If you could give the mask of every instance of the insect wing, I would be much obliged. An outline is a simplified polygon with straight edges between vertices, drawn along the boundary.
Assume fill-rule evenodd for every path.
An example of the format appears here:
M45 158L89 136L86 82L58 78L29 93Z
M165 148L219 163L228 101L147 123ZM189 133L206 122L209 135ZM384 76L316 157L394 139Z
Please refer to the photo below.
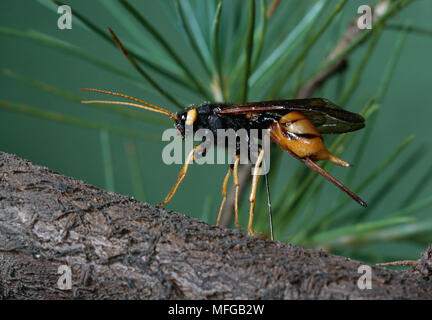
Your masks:
M325 134L336 134L354 131L364 127L364 118L360 115L342 109L327 99L316 98L310 99L276 100L274 101L254 102L228 106L219 108L218 114L230 114L237 115L255 113L266 113L268 116L273 117L277 120L288 112L295 111L300 111L313 123L320 133Z

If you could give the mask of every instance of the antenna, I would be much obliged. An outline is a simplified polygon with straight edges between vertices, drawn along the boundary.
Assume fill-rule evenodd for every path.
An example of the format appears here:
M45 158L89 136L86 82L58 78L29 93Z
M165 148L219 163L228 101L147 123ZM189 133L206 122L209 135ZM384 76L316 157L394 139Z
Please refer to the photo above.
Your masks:
M80 102L87 104L98 103L102 103L122 105L131 106L148 110L150 111L167 115L175 121L179 120L178 119L177 115L167 110L157 106L151 104L144 101L140 99L135 98L128 95L109 91L97 89L82 88L83 91L96 92L126 98L139 103L132 103L119 101L99 100L86 100Z

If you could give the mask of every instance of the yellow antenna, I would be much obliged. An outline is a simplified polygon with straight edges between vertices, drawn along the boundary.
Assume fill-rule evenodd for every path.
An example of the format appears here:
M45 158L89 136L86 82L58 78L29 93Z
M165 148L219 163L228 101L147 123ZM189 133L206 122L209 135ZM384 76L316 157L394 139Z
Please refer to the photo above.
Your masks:
M173 113L167 110L157 106L151 104L144 101L124 94L96 89L82 88L81 90L85 91L96 92L126 98L139 103L139 104L135 103L125 102L120 101L98 100L86 100L80 102L87 104L97 103L101 103L121 105L131 106L144 109L158 113L164 114L176 121L178 120L178 117Z

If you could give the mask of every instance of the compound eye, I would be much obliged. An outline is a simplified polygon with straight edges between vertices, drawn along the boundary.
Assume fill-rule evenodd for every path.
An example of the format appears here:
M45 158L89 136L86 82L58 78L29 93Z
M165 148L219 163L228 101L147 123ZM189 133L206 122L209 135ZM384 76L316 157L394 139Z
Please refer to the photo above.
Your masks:
M195 108L190 110L187 113L185 125L188 126L190 126L196 121L198 114L197 110Z

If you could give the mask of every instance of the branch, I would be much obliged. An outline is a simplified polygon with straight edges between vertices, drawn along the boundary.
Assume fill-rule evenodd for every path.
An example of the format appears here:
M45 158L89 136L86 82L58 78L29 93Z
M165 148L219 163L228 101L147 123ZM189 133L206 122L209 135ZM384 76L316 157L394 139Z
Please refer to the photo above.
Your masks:
M297 98L310 98L314 93L317 90L332 76L338 72L342 71L346 68L348 61L348 55L344 55L327 68L305 83L299 90L297 94ZM324 63L330 61L335 58L341 53L365 31L358 28L357 20L362 17L355 17L348 25L342 37L333 49L324 60ZM372 20L374 22L384 15L388 9L390 2L386 0L377 4L373 11Z
M190 299L289 299L320 298L347 299L432 298L432 282L430 278L431 253L423 255L422 269L405 271L389 270L372 267L372 289L361 290L357 287L359 262L318 251L308 250L277 242L250 237L233 230L217 228L195 219L110 192L104 191L74 179L66 177L12 155L0 152L0 298L15 299ZM72 269L72 290L59 290L57 283L60 275L56 272L62 264Z

